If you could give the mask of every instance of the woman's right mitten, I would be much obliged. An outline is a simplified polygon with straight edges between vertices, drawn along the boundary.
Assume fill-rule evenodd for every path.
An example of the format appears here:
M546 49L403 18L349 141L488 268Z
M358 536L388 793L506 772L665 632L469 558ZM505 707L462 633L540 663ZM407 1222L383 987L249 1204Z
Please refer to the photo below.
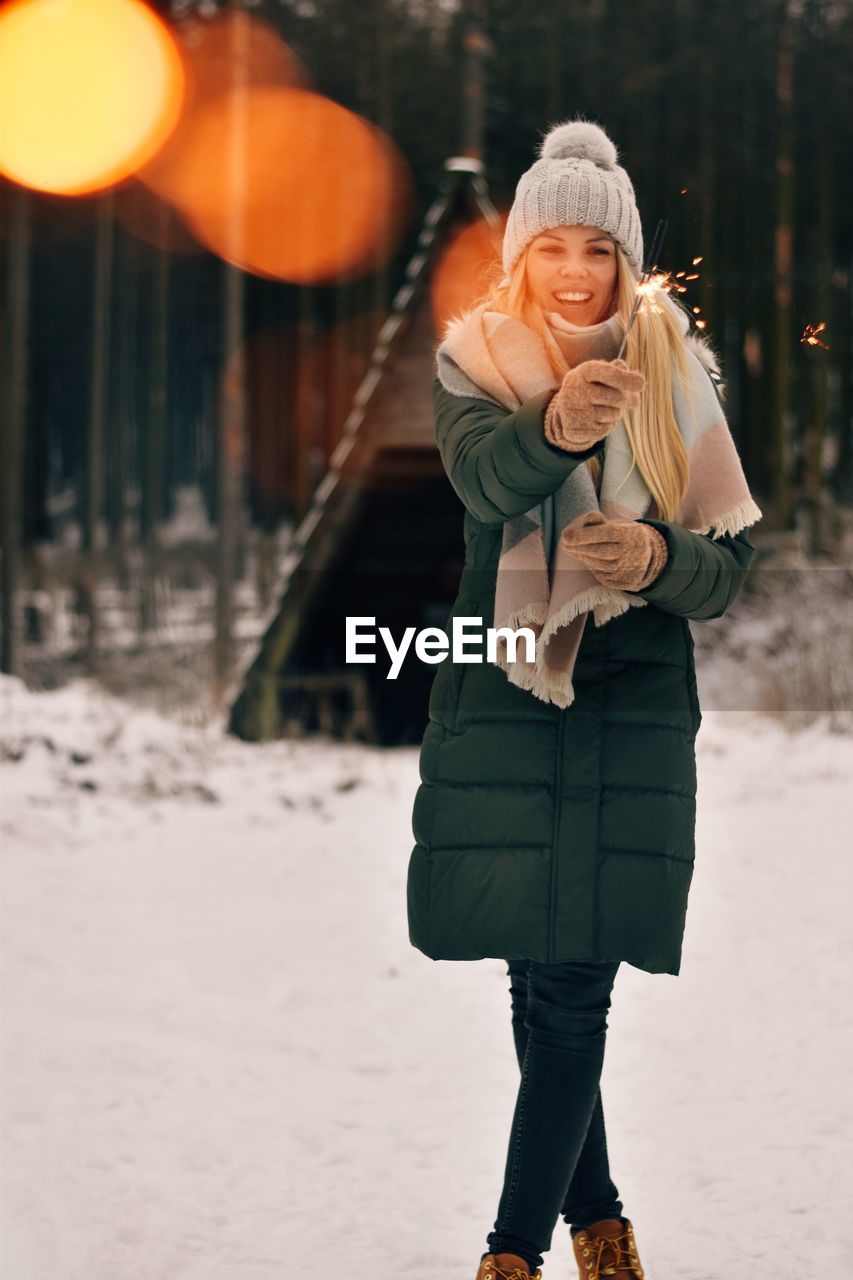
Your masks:
M596 359L583 362L569 370L548 405L544 423L545 435L551 444L570 451L584 451L607 435L625 410L638 407L639 395L645 384L644 374L629 369L623 360L608 361Z

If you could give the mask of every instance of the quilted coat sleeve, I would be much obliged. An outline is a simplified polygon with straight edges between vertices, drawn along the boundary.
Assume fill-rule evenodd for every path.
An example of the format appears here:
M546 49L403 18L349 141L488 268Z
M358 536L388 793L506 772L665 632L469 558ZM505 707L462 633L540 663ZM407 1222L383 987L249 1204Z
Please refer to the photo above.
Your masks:
M640 522L653 526L666 538L669 555L667 562L657 579L647 588L636 593L662 610L696 620L703 620L721 617L736 599L743 586L754 552L745 529L736 534L713 539L710 534L697 534L676 523L644 517Z
M512 412L479 398L457 396L448 392L436 378L432 384L436 437L443 464L454 490L470 513L483 523L498 523L524 513L555 491L575 468L604 447L604 438L585 451L569 452L550 444L544 434L544 414L553 391L540 392Z

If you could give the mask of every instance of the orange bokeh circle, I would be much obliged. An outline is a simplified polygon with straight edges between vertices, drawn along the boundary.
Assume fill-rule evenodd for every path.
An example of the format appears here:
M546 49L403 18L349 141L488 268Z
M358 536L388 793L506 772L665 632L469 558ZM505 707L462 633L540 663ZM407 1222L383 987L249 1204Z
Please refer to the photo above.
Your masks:
M115 193L113 207L115 216L136 239L165 252L180 254L199 254L203 252L202 248L188 230L179 214L167 201L161 199L146 185L135 179L123 184Z
M0 8L0 171L16 182L38 190L66 195L88 194L120 182L151 158L167 139L179 119L184 87L183 64L166 25L140 0L17 0Z
M198 239L220 257L256 274L301 284L330 282L365 272L390 257L410 215L413 201L407 166L393 142L373 125L325 97L300 89L249 85L244 91L223 94L194 115L183 140L180 165L171 165L170 186L158 188L173 201Z
M461 231L451 235L432 273L430 289L434 330L437 336L443 336L445 326L449 319L471 306L485 290L491 278L497 274L501 256L501 242L508 215L505 211L500 217L500 229L494 229L486 219L479 219L463 227Z
M192 105L203 103L221 94L234 80L241 78L247 84L285 85L302 88L310 87L308 73L298 57L272 27L258 17L233 8L209 18L185 18L175 26L175 35L184 57L188 75L188 97Z
M196 125L207 108L218 103L220 112L229 94L233 94L235 104L239 103L241 91L263 85L306 89L310 87L307 72L299 60L275 31L262 21L238 10L232 10L209 19L188 18L175 25L175 35L184 66L186 90L180 122L166 144L137 176L156 194L176 205L194 200L192 182L197 180L197 166L191 163L193 150L197 147Z

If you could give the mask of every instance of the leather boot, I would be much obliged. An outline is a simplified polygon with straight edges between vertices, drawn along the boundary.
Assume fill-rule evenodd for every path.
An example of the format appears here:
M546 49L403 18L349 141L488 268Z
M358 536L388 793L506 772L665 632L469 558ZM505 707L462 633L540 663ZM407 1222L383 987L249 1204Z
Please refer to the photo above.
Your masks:
M538 1267L532 1274L526 1261L519 1256L510 1253L488 1254L481 1260L477 1274L476 1280L541 1280L542 1272Z
M602 1280L606 1276L612 1280L642 1280L644 1273L639 1260L632 1224L628 1219L611 1219L600 1220L583 1229L573 1237L573 1246L581 1280Z

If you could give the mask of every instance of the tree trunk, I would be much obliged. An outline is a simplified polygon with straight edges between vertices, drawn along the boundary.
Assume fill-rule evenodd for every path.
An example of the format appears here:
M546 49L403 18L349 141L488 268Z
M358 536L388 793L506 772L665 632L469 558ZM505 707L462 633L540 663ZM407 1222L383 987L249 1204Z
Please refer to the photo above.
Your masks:
M820 551L822 543L823 446L827 428L827 381L830 353L819 347L806 347L804 353L809 362L810 404L804 442L804 494L808 520L810 550L813 554ZM813 296L814 318L810 323L817 324L829 318L831 305L830 279L832 256L832 163L828 133L820 130L816 140L817 158L817 219L812 235L813 247L812 258L815 263Z
M147 424L140 456L142 474L140 524L140 537L144 555L141 586L140 623L143 632L153 631L158 623L156 595L159 535L159 525L163 518L164 495L167 386L168 382L170 254L168 249L162 247L158 252L155 272L152 323L152 361ZM165 206L160 204L160 227L164 234L169 215Z
M844 347L843 370L840 399L841 437L838 463L834 488L839 501L853 507L853 256L848 261L846 272L845 312L842 342Z
M100 665L100 632L97 599L98 571L96 557L104 544L101 536L104 499L107 380L109 362L114 218L114 196L109 192L98 198L95 234L95 268L93 293L92 351L87 449L82 547L83 554L78 587L78 608L87 623L85 667L93 675Z
M719 280L717 263L726 266L725 260L719 257L715 240L715 212L717 172L715 156L719 125L715 95L715 68L710 58L703 58L700 65L699 82L701 109L699 164L699 246L695 253L703 256L702 273L704 287L702 295L702 316L712 337L716 333L719 317L718 294ZM688 192L687 200L692 193Z
M791 411L792 299L791 272L792 263L794 184L792 146L793 64L793 28L789 10L790 0L784 0L784 11L778 39L776 74L777 138L776 149L776 206L774 240L774 291L772 393L773 416L771 424L773 492L775 496L777 523L780 529L789 529L792 518L792 487L791 480L793 423Z
M16 604L21 546L23 458L27 404L29 356L30 258L30 195L24 188L14 188L8 194L11 212L8 242L8 335L3 332L3 346L0 350L8 353L5 403L4 428L0 435L0 542L2 546L2 592L0 596L0 624L2 628L2 643L0 647L0 670L9 674L18 674L20 668L19 637L19 619Z
M246 188L248 33L236 4L229 9L233 17L230 56L230 107L228 135L224 142L229 173L228 193L230 202L229 251L224 273L224 350L222 380L219 399L217 466L217 576L213 680L215 704L220 704L234 665L234 588L238 547L241 534L242 488L246 418L246 358L244 338L245 279L241 268L232 264L242 258Z

